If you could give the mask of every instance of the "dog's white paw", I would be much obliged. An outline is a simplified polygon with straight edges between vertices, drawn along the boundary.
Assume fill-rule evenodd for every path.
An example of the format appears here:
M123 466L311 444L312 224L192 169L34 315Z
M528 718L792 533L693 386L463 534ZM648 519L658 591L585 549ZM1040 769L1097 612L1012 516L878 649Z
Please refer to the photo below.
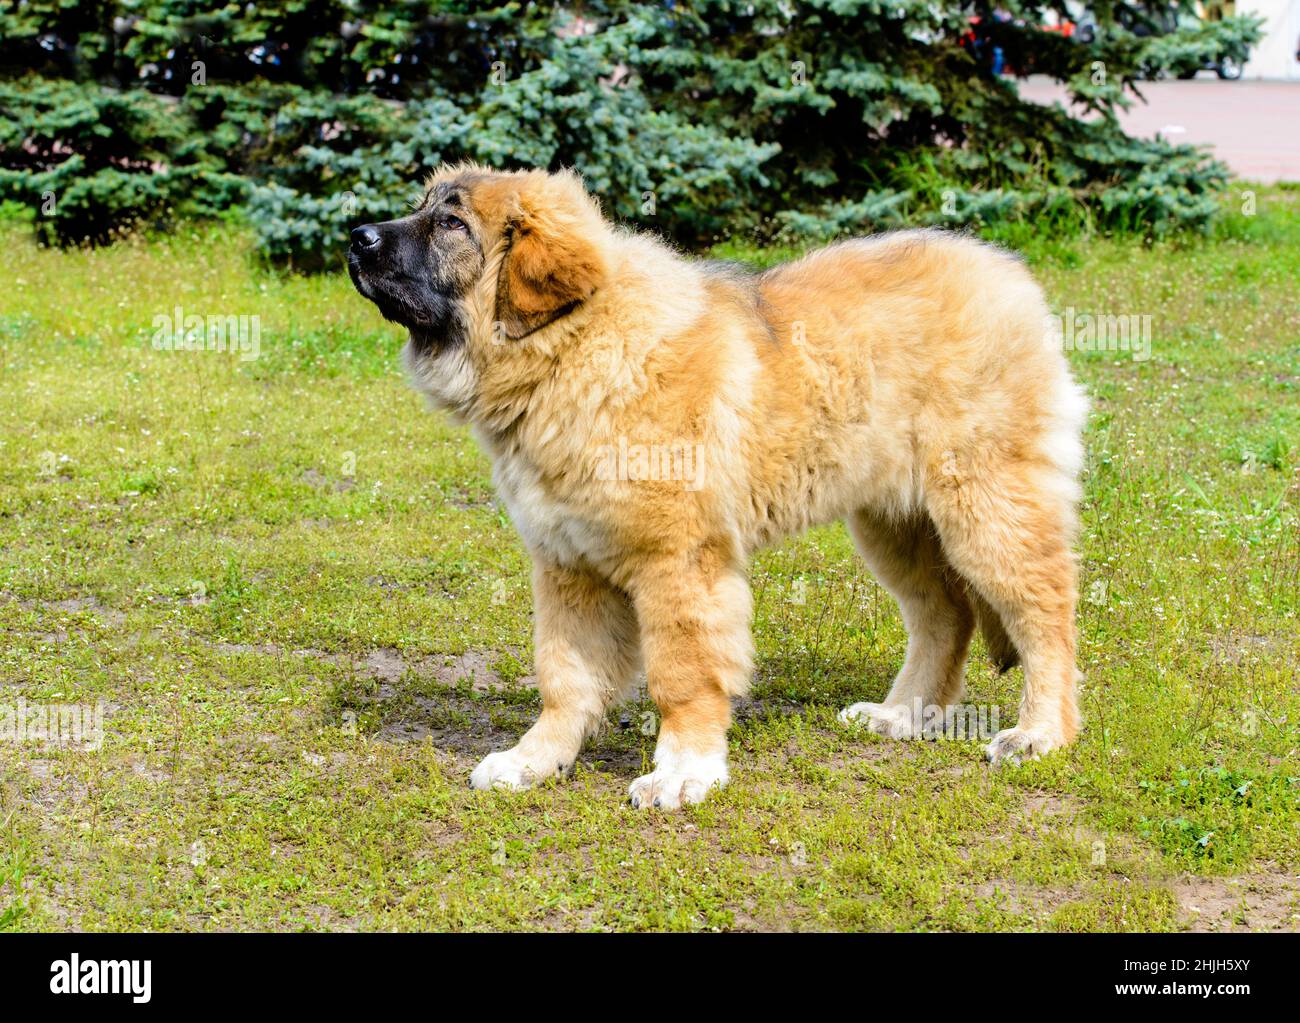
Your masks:
M892 739L912 739L917 733L912 709L904 705L890 705L875 703L861 702L852 705L840 712L839 719L842 723L863 725L873 732Z
M716 755L669 756L657 755L658 765L654 772L636 779L629 788L629 797L634 808L656 808L673 811L684 805L702 802L711 790L724 787L729 778L725 753Z
M565 773L570 767L559 760L536 763L525 757L517 747L492 753L482 760L471 774L470 783L471 788L478 789L500 788L510 790L521 790L529 788L550 777Z
M985 749L985 756L995 766L1002 764L1018 764L1025 760L1035 760L1064 744L1059 735L1048 729L1016 727L998 732Z

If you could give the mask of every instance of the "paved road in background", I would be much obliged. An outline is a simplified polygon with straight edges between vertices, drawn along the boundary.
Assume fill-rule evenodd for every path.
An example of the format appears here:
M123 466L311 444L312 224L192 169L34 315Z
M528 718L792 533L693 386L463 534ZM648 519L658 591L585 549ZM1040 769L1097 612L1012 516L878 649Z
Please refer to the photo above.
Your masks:
M1139 83L1147 104L1136 101L1131 109L1119 117L1128 134L1144 138L1160 134L1173 143L1212 144L1216 155L1240 177L1257 182L1300 181L1300 82L1222 81L1203 75L1195 79ZM1033 77L1019 83L1022 96L1035 102L1065 101L1065 91L1047 78Z

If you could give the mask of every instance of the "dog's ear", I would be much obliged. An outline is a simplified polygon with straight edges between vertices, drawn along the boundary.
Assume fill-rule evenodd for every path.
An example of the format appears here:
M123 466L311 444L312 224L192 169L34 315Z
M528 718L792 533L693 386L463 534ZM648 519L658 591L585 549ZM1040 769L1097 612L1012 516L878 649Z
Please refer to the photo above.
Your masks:
M565 171L555 174L537 171L527 175L506 219L507 251L498 279L495 317L508 337L516 340L564 316L590 297L604 280L608 271L606 250L609 228L576 173Z

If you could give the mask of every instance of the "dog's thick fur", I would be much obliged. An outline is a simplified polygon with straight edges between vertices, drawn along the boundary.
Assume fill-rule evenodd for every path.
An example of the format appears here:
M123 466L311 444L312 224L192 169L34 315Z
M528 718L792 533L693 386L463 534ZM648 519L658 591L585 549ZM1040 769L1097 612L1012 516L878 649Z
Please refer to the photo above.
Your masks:
M1075 691L1076 511L1085 402L1051 336L1042 292L1017 258L967 238L935 231L912 231L842 242L761 274L690 261L651 237L612 227L573 173L504 172L461 164L435 173L423 206L407 218L377 226L379 243L350 257L357 288L413 331L403 357L416 387L470 426L493 460L495 484L534 560L535 660L544 711L515 747L489 755L471 775L474 787L523 787L567 771L611 704L633 694L641 670L662 716L652 772L630 785L634 805L674 808L726 782L730 698L745 691L753 664L747 562L753 550L814 525L844 518L869 569L898 600L909 635L905 662L883 704L856 703L841 715L898 738L914 734L914 701L944 708L961 698L967 647L977 622L999 667L1023 663L1025 682L1018 724L994 737L987 750L993 761L1041 754L1072 741L1078 726Z

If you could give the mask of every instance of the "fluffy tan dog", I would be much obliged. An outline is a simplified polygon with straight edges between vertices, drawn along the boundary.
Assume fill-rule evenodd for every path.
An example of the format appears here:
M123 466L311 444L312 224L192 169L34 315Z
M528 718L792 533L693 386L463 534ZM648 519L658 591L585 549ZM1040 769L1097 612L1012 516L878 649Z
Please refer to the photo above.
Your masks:
M753 664L747 562L755 549L817 524L844 518L868 566L898 601L909 635L905 662L883 704L857 703L841 715L896 738L916 734L916 705L947 707L961 697L968 644L978 622L1000 667L1023 662L1025 683L1017 726L995 735L987 750L994 762L1042 754L1073 740L1078 726L1075 691L1076 511L1085 402L1051 336L1043 295L1019 260L966 238L928 230L842 242L761 274L687 260L657 240L611 226L573 173L502 172L461 164L435 173L423 203L410 217L354 231L349 264L357 288L412 333L403 357L416 387L469 426L493 460L495 484L534 560L535 661L544 710L516 747L489 755L471 774L474 787L525 787L567 771L611 704L632 696L641 670L662 716L652 772L631 783L633 805L676 808L726 783L730 698L745 692Z

